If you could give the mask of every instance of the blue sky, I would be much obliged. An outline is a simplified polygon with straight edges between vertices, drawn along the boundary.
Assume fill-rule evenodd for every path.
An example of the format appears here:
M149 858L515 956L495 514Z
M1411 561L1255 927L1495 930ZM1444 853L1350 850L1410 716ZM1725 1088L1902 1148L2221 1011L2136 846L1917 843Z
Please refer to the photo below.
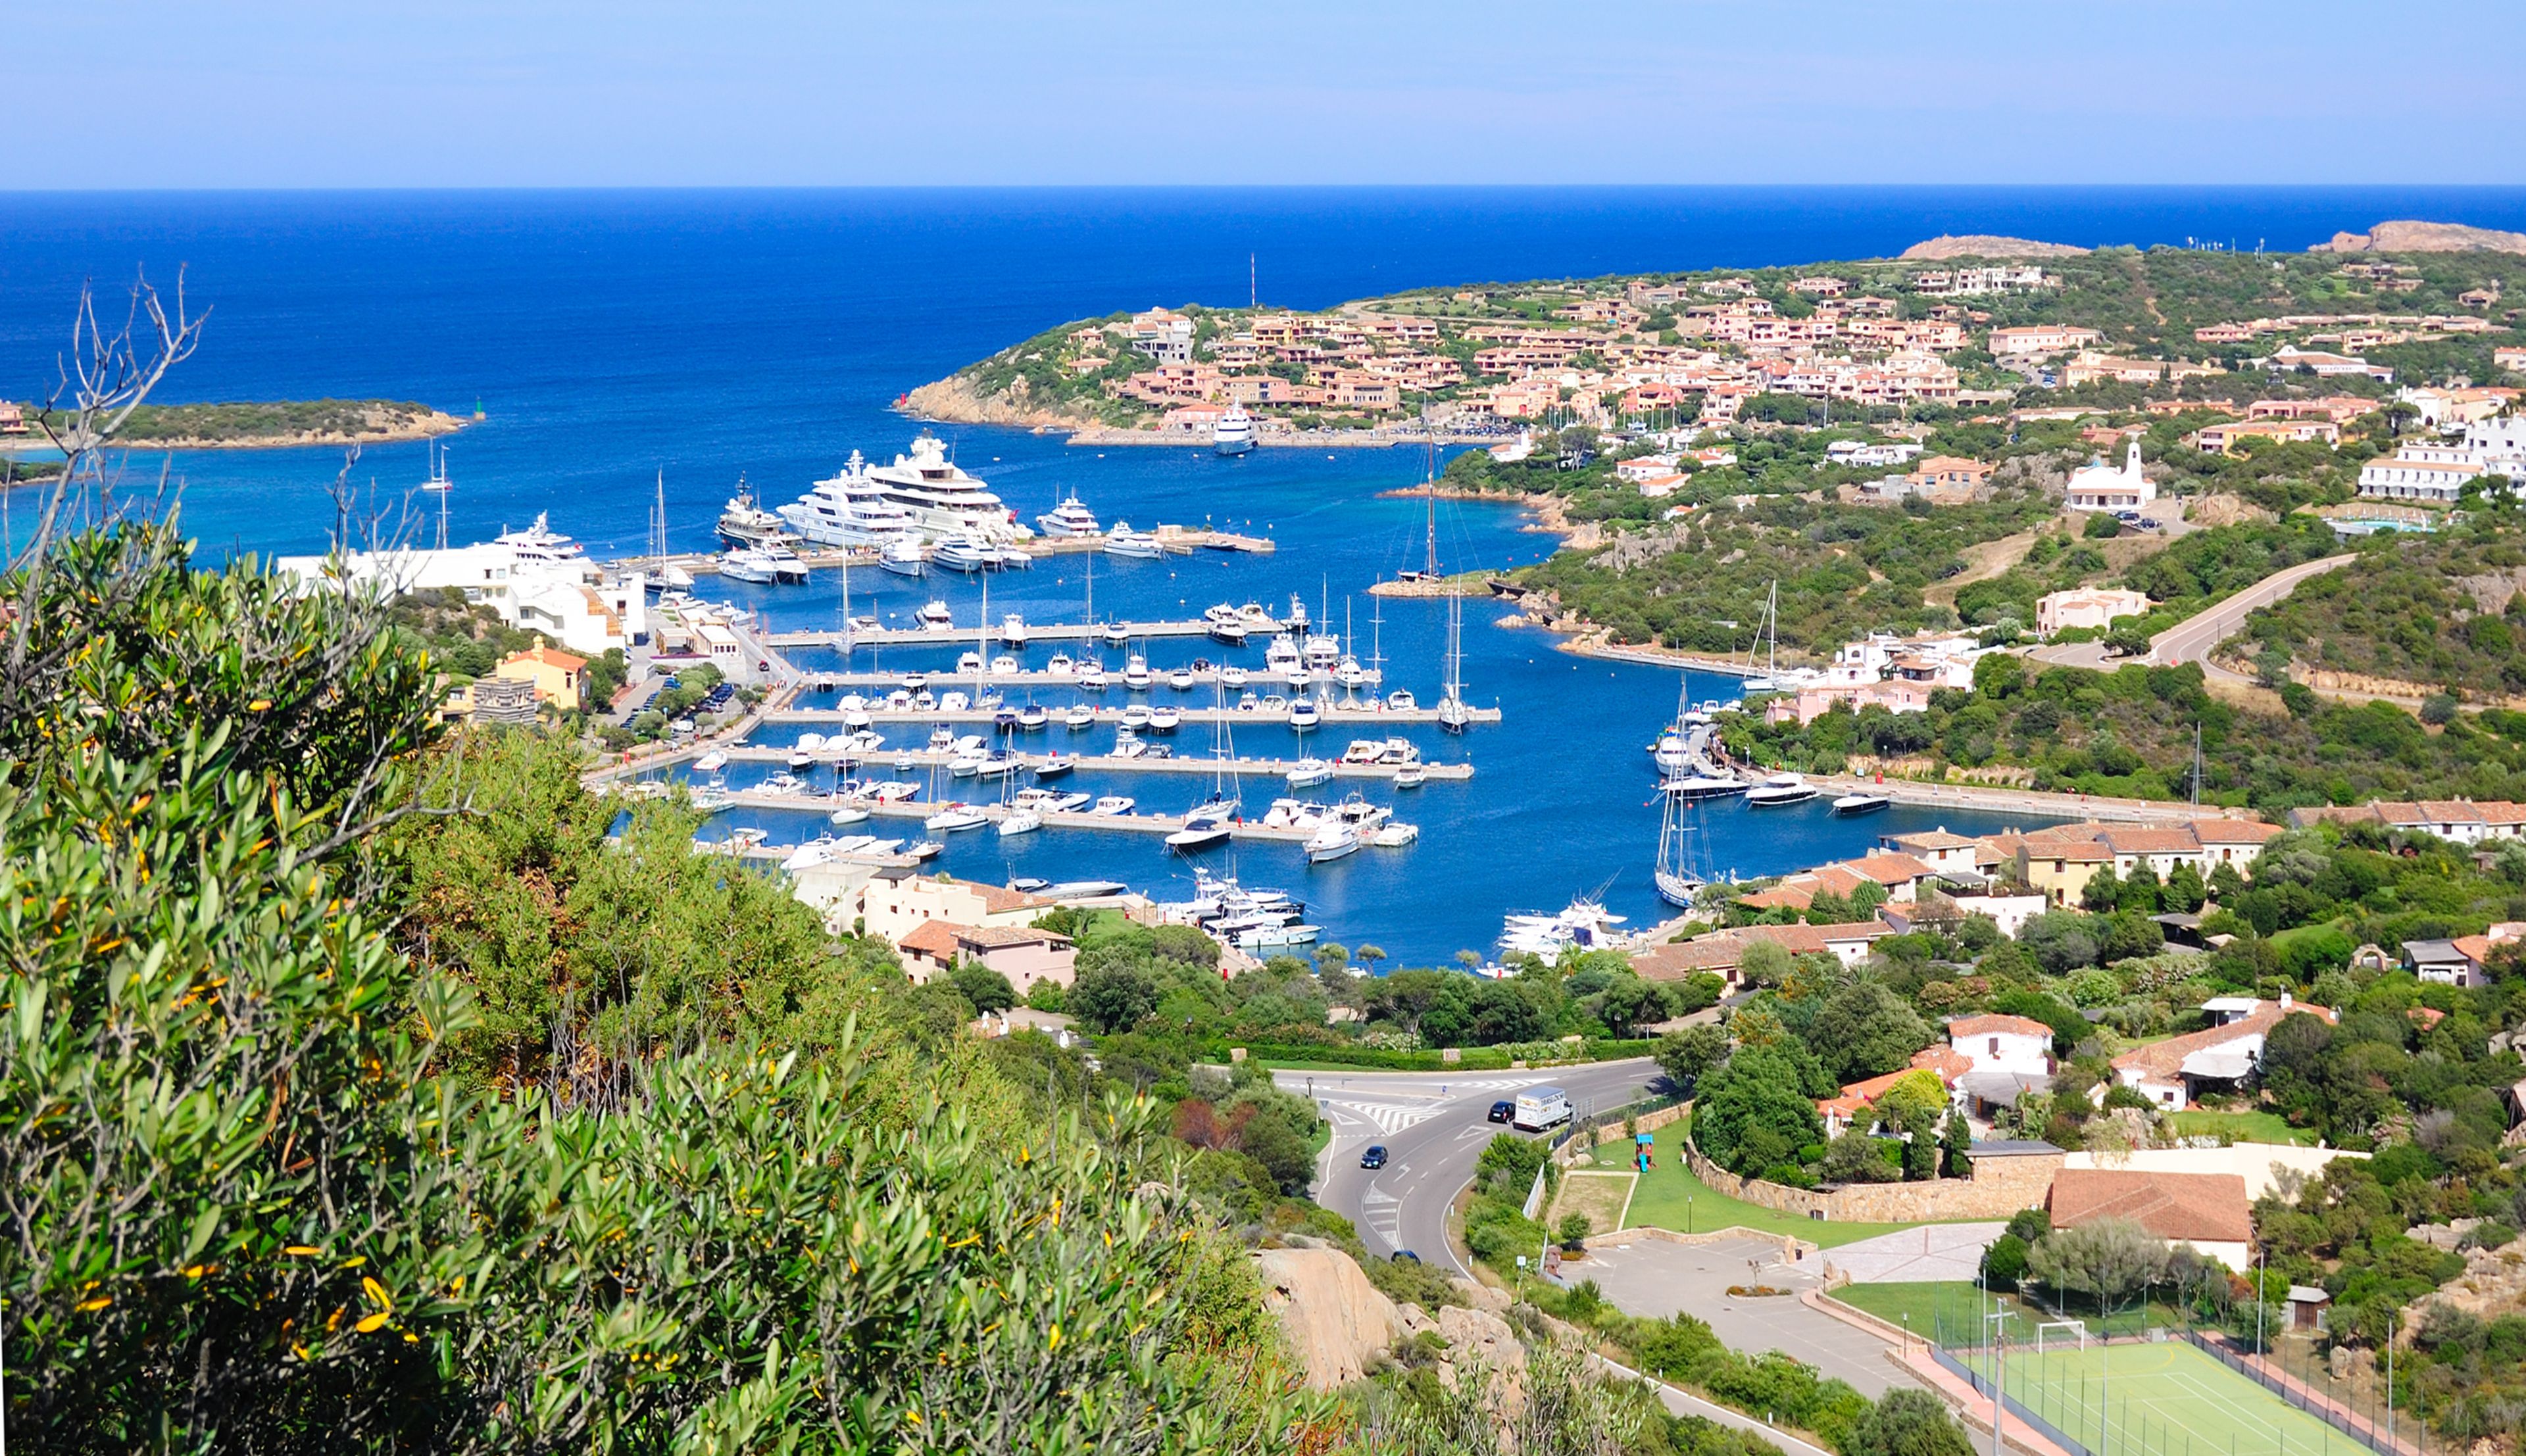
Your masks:
M2526 182L2526 156L2513 143L2526 7L2515 0L2434 0L2390 7L2337 0L1268 0L1250 4L939 0L882 5L776 0L25 0L7 9L13 55L66 64L22 67L11 84L11 185L22 187L1322 182Z

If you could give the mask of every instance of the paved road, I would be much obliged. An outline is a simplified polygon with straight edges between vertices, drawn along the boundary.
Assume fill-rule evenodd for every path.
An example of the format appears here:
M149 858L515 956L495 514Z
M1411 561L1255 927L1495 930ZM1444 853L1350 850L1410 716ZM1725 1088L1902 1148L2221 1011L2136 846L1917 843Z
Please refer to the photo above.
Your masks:
M1276 1072L1275 1082L1283 1090L1313 1096L1335 1127L1315 1190L1317 1202L1352 1220L1373 1257L1410 1248L1428 1263L1471 1277L1445 1235L1447 1210L1457 1194L1472 1179L1483 1147L1505 1128L1486 1120L1490 1105L1530 1086L1557 1085L1569 1092L1575 1113L1610 1108L1648 1094L1664 1076L1650 1059L1534 1071L1446 1073ZM1390 1157L1385 1169L1371 1173L1358 1167L1361 1152L1371 1144L1387 1145Z
M2236 632L2249 613L2285 598L2299 582L2337 569L2356 559L2355 553L2346 553L2284 570L2152 637L2149 661L2174 666L2189 661L2201 663L2206 675L2234 678L2238 677L2212 665L2207 658L2219 643Z

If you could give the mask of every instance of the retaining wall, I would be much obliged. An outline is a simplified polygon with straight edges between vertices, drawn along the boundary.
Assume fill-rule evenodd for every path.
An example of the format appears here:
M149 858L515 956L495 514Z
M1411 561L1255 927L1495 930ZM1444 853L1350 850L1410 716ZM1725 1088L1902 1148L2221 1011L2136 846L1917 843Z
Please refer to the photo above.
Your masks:
M1832 1189L1802 1189L1730 1174L1687 1144L1690 1170L1715 1192L1781 1213L1832 1222L1909 1223L2006 1218L2020 1210L2043 1205L2062 1161L2061 1154L1975 1159L1970 1179L1846 1185Z

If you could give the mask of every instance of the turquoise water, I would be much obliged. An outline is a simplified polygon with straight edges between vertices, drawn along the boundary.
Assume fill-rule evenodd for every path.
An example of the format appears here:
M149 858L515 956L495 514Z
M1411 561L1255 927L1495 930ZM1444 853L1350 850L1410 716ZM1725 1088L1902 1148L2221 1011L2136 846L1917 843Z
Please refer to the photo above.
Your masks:
M1065 319L1165 303L1242 303L1252 254L1264 301L1304 308L1424 283L1882 255L1935 232L1997 231L2092 243L2236 236L2291 248L2391 216L2526 228L2521 189L1759 189L1749 188L0 195L0 396L42 397L82 276L112 290L139 264L214 309L201 353L168 381L166 400L384 395L487 415L450 448L452 538L477 539L543 511L599 554L639 550L660 470L677 545L698 549L738 472L783 501L857 448L878 457L904 447L915 427L887 408L901 391ZM1384 946L1391 967L1489 949L1507 911L1551 910L1597 891L1638 925L1661 914L1648 882L1658 825L1644 746L1677 702L1675 672L1575 659L1474 602L1464 631L1469 697L1506 716L1458 739L1416 730L1430 758L1474 762L1474 779L1405 791L1399 816L1423 826L1421 843L1308 870L1293 845L1240 848L1243 878L1300 892L1331 939ZM1264 451L1231 461L1177 449L1086 450L1020 431L949 430L958 458L1031 518L1074 489L1107 522L1209 524L1271 535L1277 554L1096 563L1098 615L1172 616L1225 600L1344 602L1423 553L1422 504L1379 495L1422 478L1419 451ZM195 453L175 459L186 523L210 553L322 550L338 451ZM1713 867L1770 874L1858 852L1903 828L1996 828L1995 817L1899 808L1861 822L1833 821L1815 807L1709 811ZM954 838L944 867L974 877L1115 878L1166 897L1185 869L1148 836L1050 830L1004 843L988 831ZM1510 508L1440 503L1443 566L1513 567L1551 550ZM1394 684L1435 699L1444 631L1442 603L1386 602L1382 639ZM1081 611L1084 564L1075 558L993 578L992 609L1051 622ZM398 511L427 470L418 444L367 449L350 476L379 512ZM855 608L901 616L935 591L973 622L979 588L963 579L909 584L854 574ZM804 588L733 588L777 626L834 626L839 583L822 577ZM1207 793L1207 778L1079 774L1077 786L1179 810ZM1241 751L1294 754L1288 729L1240 730ZM794 839L820 828L806 816L736 816ZM1158 667L1222 650L1190 640L1151 648ZM886 667L946 668L952 653L886 655ZM1208 730L1187 725L1176 751L1205 753ZM1696 701L1732 690L1714 678L1684 684ZM159 460L132 460L128 478L155 484ZM1354 625L1365 651L1370 606L1358 597ZM1257 812L1278 785L1243 786Z

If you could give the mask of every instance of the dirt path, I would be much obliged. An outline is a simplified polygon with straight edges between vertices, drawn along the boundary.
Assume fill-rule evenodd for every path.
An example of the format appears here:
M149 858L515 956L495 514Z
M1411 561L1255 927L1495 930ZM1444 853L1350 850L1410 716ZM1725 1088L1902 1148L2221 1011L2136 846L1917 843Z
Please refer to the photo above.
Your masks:
M1929 604L1952 609L1961 586L1996 577L2023 561L2036 539L2051 527L2047 524L2017 534L1976 544L1962 553L1967 564L1964 572L1925 588L1924 597Z

